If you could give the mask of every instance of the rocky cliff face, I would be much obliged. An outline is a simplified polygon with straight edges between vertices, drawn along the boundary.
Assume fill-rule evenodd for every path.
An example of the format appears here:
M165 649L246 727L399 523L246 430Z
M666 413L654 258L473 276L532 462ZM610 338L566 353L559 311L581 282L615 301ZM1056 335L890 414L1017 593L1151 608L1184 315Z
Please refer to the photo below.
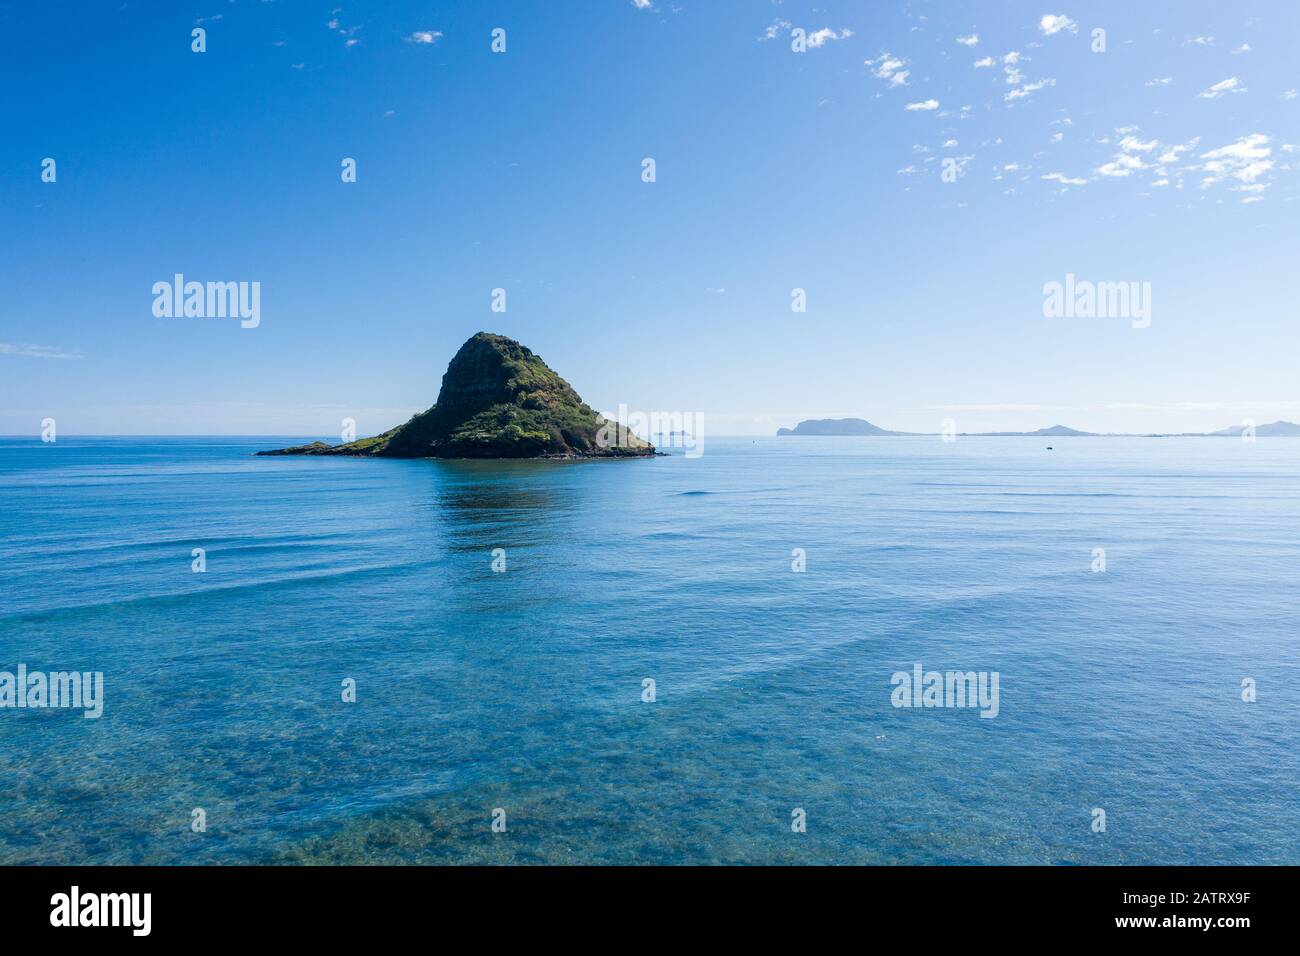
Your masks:
M320 442L258 454L343 455L418 458L640 457L654 455L654 448L618 424L609 422L584 403L574 389L533 352L512 339L482 331L468 340L455 355L445 372L436 405L402 425L379 436L333 447Z

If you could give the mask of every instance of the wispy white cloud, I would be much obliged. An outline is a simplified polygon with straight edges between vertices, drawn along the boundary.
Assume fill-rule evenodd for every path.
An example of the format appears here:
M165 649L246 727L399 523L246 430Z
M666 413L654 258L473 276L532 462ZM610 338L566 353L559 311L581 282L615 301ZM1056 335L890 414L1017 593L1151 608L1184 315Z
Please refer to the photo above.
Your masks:
M923 410L933 410L979 412L1036 411L1075 411L1080 409L1073 406L1049 405L1025 403L946 403L932 406L924 406Z
M931 98L923 101L909 103L905 106L905 110L910 111L932 111L937 109L940 104L936 99Z
M1041 179L1048 181L1053 181L1065 185L1085 185L1087 180L1075 177L1070 177L1063 173L1059 172L1052 172L1042 176Z
M1242 93L1247 92L1247 88L1241 83L1240 79L1234 76L1221 81L1198 94L1198 98L1217 99L1229 93Z
M906 60L884 51L880 56L872 60L867 60L863 63L870 69L875 77L886 80L892 85L905 85L910 72L902 69L906 64ZM902 75L902 80L894 79L900 71Z
M337 9L332 12L332 18L328 21L326 25L328 29L346 38L344 43L345 47L351 47L361 42L353 36L361 29L360 25L347 27L343 26L338 15L342 12L341 9Z
M975 47L979 42L979 38L978 34L973 33L967 36L960 36L955 38L956 42L968 47Z
M1020 86L1008 92L1004 97L1004 101L1010 102L1030 96L1034 93L1046 87L1055 86L1056 82L1054 78L1046 78Z
M1062 14L1049 14L1042 17L1039 23L1039 29L1045 36L1052 36L1064 30L1077 33L1077 23L1067 16Z
M1095 172L1101 176L1116 178L1122 178L1130 176L1134 172L1149 168L1154 165L1144 162L1141 157L1127 152L1115 153L1112 160L1096 168Z
M433 44L444 35L441 31L415 31L406 38L407 42L418 44Z
M57 347L34 344L18 344L0 343L0 355L9 355L18 357L52 359L78 360L84 358L84 354L78 350L68 350Z
M1131 152L1151 152L1161 144L1156 140L1143 141L1131 135L1122 138L1118 145L1123 150Z
M829 41L836 41L851 38L854 34L852 30L845 28L838 32L828 26L807 34L807 47L811 49L819 48Z
M1162 165L1179 161L1181 154L1195 148L1199 141L1200 137L1196 137L1185 144L1168 146L1157 159Z
M1012 51L1002 56L1002 63L1004 68L1005 82L1012 85L1018 84L1023 80L1023 76L1019 69L1018 65L1021 59L1021 55L1019 51Z
M1274 168L1274 161L1269 158L1272 152L1269 137L1261 133L1254 133L1239 139L1235 142L1201 154L1199 158L1204 161L1198 168L1203 174L1199 188L1206 189L1230 180L1239 185L1256 183Z

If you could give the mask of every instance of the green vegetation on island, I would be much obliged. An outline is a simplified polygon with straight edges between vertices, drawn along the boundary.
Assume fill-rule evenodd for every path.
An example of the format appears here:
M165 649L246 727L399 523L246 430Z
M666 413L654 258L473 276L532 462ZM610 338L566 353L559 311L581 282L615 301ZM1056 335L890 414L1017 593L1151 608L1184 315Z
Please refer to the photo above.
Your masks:
M405 423L380 435L332 447L322 442L258 453L262 455L330 455L411 458L559 458L642 457L655 455L655 448L618 423L609 421L583 402L575 390L530 349L504 336L481 332L470 338L452 359L444 375L436 405Z

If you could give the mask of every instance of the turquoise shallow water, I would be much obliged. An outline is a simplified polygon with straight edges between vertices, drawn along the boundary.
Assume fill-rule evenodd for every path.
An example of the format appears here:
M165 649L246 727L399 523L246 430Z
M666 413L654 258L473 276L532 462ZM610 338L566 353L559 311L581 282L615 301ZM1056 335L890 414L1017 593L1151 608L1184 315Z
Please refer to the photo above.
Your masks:
M106 709L98 721L68 710L0 710L0 862L97 863L339 862L970 863L1300 863L1300 441L1089 439L1018 439L824 438L708 440L703 457L591 463L496 463L253 458L287 439L65 439L0 441L0 669L103 671ZM894 709L890 676L920 661L927 669L999 672L1000 714L985 720L972 709ZM807 572L791 573L791 549L806 549ZM193 547L207 549L207 572L191 572ZM807 811L807 833L791 832L791 809ZM357 680L358 702L341 701L342 679ZM1258 701L1241 701L1242 678L1257 681ZM1092 833L1092 808L1106 809L1107 831ZM206 810L207 832L190 831L193 808ZM1089 570L1096 547L1106 548L1107 571ZM642 702L642 679L656 680L657 701ZM490 570L496 547L506 549L506 573ZM506 810L506 833L491 832L496 807Z

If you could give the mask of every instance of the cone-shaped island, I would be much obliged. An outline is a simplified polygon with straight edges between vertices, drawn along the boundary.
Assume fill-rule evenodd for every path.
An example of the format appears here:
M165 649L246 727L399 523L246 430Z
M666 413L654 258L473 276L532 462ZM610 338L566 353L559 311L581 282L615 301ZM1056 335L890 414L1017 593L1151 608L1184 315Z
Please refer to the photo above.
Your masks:
M655 455L655 448L618 423L609 421L583 402L575 390L530 349L504 336L481 332L470 338L458 351L445 372L436 405L402 425L380 435L332 447L323 442L257 453L261 455L331 455L412 458L597 458L643 457Z

